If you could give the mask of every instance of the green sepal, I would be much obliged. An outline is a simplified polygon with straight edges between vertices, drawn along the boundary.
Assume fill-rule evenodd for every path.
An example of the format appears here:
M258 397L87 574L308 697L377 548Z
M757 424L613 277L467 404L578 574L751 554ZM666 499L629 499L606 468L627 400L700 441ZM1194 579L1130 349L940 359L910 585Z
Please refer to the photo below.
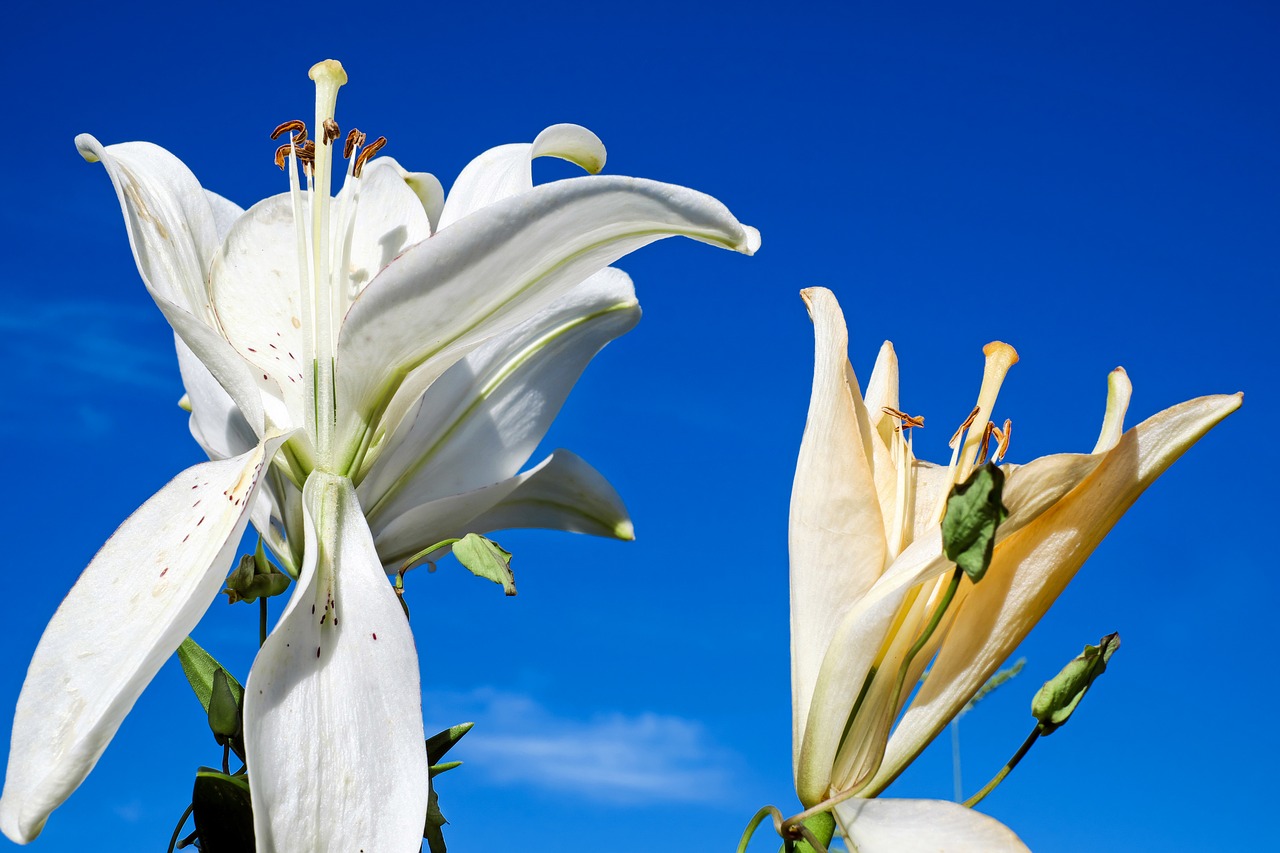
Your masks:
M203 853L244 853L255 849L252 806L248 781L245 776L231 776L209 768L200 768L197 773L193 791L193 812L197 836Z
M473 728L474 722L466 722L453 726L426 739L425 743L429 764L434 765L438 764L443 756L464 736Z
M808 829L825 848L829 848L835 835L836 823L834 815L830 812L819 812L801 822ZM793 841L790 845L784 843L782 850L789 850L798 853L817 853L817 850L804 839Z
M453 545L453 554L460 563L474 574L502 585L507 596L517 595L511 564L512 554L491 540L474 533L469 533Z
M942 523L942 533L945 555L965 572L974 583L981 580L991 562L997 528L1009 515L1001 500L1005 475L994 463L988 463L974 471L964 483L955 485L947 499L946 510Z
M453 761L429 765L429 777L433 778L438 775L461 766L464 763L461 761Z
M1040 723L1042 737L1051 734L1068 720L1095 679L1105 671L1109 659L1120 646L1120 638L1118 632L1102 637L1097 646L1086 645L1083 652L1066 665L1054 678L1044 684L1033 699L1031 709L1033 714Z
M177 649L177 656L187 679L206 713L209 712L215 671L223 670L228 686L237 704L241 704L244 687L209 654L192 639L188 636Z
M211 688L211 695L208 707L208 720L211 729L221 744L238 734L241 727L241 712L239 699L232 690L225 669L219 668L214 672Z

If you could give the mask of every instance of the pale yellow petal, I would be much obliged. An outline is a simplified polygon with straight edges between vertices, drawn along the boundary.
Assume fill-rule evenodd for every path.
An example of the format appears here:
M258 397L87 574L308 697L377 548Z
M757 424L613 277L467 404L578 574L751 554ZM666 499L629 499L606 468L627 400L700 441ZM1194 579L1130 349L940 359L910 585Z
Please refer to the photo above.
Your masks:
M859 853L1030 853L1028 849L1012 831L992 818L956 803L934 800L892 799L861 799L855 798L835 807L835 815L850 849Z

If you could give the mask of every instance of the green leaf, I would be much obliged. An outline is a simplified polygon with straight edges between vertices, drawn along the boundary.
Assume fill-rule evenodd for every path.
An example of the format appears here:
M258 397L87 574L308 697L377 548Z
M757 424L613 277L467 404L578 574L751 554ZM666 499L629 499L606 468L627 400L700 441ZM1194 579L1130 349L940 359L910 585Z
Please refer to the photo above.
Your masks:
M517 595L511 566L511 553L504 550L495 542L477 534L470 533L453 545L453 554L463 566L479 577L486 578L503 586L506 595L511 596Z
M429 800L424 829L424 837L427 841L430 853L447 853L442 828L447 822L440 810L436 792L432 789L429 796Z
M429 777L432 778L462 765L463 761L453 761L436 764L429 765Z
M238 734L240 729L240 710L238 698L231 689L225 670L219 668L214 672L211 690L211 696L208 708L208 720L211 729L219 739L219 743Z
M255 849L252 807L248 780L241 776L232 776L207 768L202 768L197 772L193 793L194 819L201 850L205 853L248 853Z
M243 688L237 680L232 676L207 652L188 636L177 649L177 655L185 675L202 706L207 713L209 709L215 671L222 669L226 675L228 685L238 705L242 700Z
M820 812L806 819L802 823L816 838L825 848L829 848L834 837L836 826L835 818L831 812ZM793 843L791 849L798 853L817 853L816 849L806 841L802 839ZM787 849L785 843L783 849Z
M956 484L947 500L946 512L942 524L942 532L945 556L959 566L975 583L981 580L991 562L997 526L1009 516L1001 500L1005 474L995 465L988 463L974 471L964 484Z
M435 765L439 763L441 758L466 734L473 728L474 722L464 722L464 723L453 726L426 739L425 745L430 765Z
M1046 736L1054 732L1068 720L1095 679L1103 673L1111 656L1120 646L1119 633L1112 633L1102 638L1097 646L1086 645L1083 652L1066 665L1057 676L1044 684L1032 700L1032 712L1041 725L1041 735Z

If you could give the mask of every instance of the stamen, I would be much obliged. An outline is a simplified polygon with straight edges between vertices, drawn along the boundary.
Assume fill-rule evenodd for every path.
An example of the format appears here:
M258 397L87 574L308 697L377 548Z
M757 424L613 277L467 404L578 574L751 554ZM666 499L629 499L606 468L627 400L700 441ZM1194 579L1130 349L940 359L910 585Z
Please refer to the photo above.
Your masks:
M977 460L977 465L981 465L985 464L987 458L990 440L993 434L997 429L992 421L988 421L982 433L980 448Z
M995 452L994 461L999 462L1003 459L1008 449L1011 436L1011 420L1006 418L1003 429L997 428L993 428L993 433L997 440L997 447Z
M888 406L882 407L882 412L902 422L898 430L905 430L918 427L923 429L924 423L924 416L911 416L906 413Z
M345 143L343 155L344 159L350 159L354 151L365 143L366 135L358 129L354 128L348 132Z
M325 144L329 144L336 140L340 134L339 127L334 119L329 118L324 121L323 127L324 131L324 140Z
M292 133L301 133L302 137L296 139L299 143L305 138L306 130L306 126L304 122L297 119L283 122L273 130L270 136L272 140L278 139L281 135L287 132Z
M287 143L278 147L274 156L274 161L278 168L283 171L286 166L285 160L292 148L291 144Z
M980 410L980 406L975 406L961 425L957 429L949 441L947 446L954 450L957 449L960 440L965 431L969 429L975 421Z
M359 154L355 162L353 172L354 176L358 178L361 177L363 166L373 157L386 145L387 141L384 136L380 136L362 149Z

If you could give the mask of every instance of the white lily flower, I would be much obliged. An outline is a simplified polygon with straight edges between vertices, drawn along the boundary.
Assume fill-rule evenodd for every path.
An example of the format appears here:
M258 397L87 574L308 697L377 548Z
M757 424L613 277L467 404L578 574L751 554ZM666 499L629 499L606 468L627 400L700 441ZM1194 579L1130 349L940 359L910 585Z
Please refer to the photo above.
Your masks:
M204 189L176 157L148 142L103 146L87 135L76 140L84 157L104 164L116 189L142 281L174 329L194 435L213 460L185 471L128 519L94 558L56 613L36 650L18 705L0 812L0 830L20 844L34 839L54 809L84 780L139 694L216 597L250 517L298 584L254 664L245 691L244 717L258 851L317 849L417 851L430 792L421 716L418 656L406 620L382 567L454 534L524 525L630 537L627 513L603 476L562 450L523 474L518 474L591 356L638 321L639 309L628 277L607 265L653 240L677 234L751 255L760 238L714 199L686 188L633 178L591 176L532 187L530 158L556 155L598 172L605 149L590 131L566 124L548 128L531 144L494 148L464 169L447 200L437 179L370 156L381 144L348 139L348 175L336 197L330 190L337 91L347 77L333 60L315 65L317 141L304 144L301 123L288 123L280 158L289 168L291 190L243 210Z
M915 460L908 435L914 418L900 411L896 354L885 342L863 395L847 357L847 332L840 306L828 290L816 288L802 292L815 326L816 354L812 397L792 494L790 529L793 716L793 761L798 795L807 807L850 792L861 798L876 797L948 723L1018 645L1121 515L1172 462L1241 403L1240 394L1201 397L1167 409L1124 433L1122 426L1131 389L1123 369L1112 372L1102 432L1092 453L1048 455L1024 465L1005 465L1003 500L1011 515L998 527L993 559L980 584L964 578L933 633L925 628L949 585L953 564L943 556L940 524L949 490L985 460L991 415L1000 385L1018 355L1007 344L991 343L975 410L953 441L954 453L948 466ZM1025 850L1012 833L998 846L989 819L975 813L966 825L950 804L908 800L885 806L862 798L835 807L836 815L853 836L895 823L894 813L938 814L949 828L946 850ZM858 846L862 850L907 850L904 830L893 844ZM911 689L932 659L934 665L913 698ZM1008 425L994 433L1004 454ZM928 639L913 656L910 648L927 635Z

